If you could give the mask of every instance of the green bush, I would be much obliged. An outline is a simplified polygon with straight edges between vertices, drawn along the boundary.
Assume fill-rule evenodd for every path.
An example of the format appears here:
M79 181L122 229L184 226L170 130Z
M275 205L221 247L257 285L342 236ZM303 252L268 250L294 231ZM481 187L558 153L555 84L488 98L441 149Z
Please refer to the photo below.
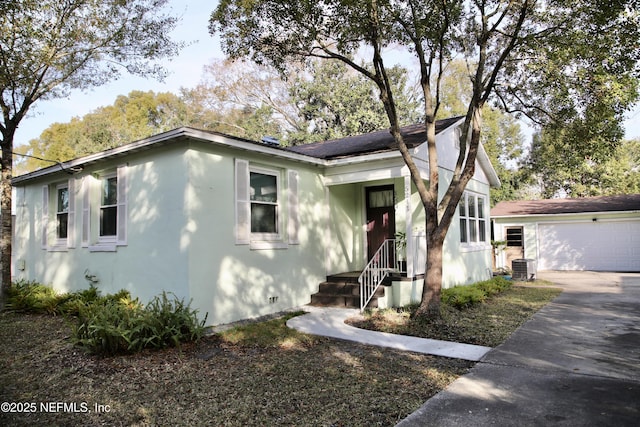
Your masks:
M458 286L443 290L441 296L442 302L458 309L462 309L486 301L486 295L482 290L477 287L472 285L466 286Z
M77 323L73 329L72 337L76 343L86 347L91 353L106 354L114 354L132 351L132 344L136 319L140 317L138 307L131 307L115 302L108 302L104 304L89 304L80 307Z
M199 323L196 310L192 310L189 305L174 295L171 299L165 292L154 298L145 308L137 299L132 299L129 291L121 290L114 294L100 295L100 291L93 285L88 289L59 295L53 288L31 281L20 281L13 284L9 292L7 307L15 311L36 313L61 314L77 318L72 330L72 337L75 342L87 348L90 352L100 354L114 354L140 351L145 348L164 348L170 346L178 346L180 342L197 340L203 336L205 320Z
M33 281L28 281L22 280L14 283L8 291L7 308L11 310L25 312L55 314L58 306L65 297L64 295L60 295L52 288Z
M179 346L181 342L197 340L203 336L205 330L204 326L205 320L198 322L197 311L190 309L190 305L174 296L171 300L164 291L160 296L156 297L145 307L137 303L128 303L126 297L119 300L112 299L104 304L91 304L81 309L78 321L73 331L74 340L79 344L85 347L92 353L111 355L121 353L137 352L145 348L153 348L158 349L173 346Z
M488 296L492 296L499 293L503 292L511 287L511 282L507 280L502 277L496 277L486 281L476 283L472 286L476 286L484 292Z
M458 309L462 309L484 302L487 298L497 294L503 292L511 287L512 282L502 277L495 277L489 280L475 283L471 285L459 286L443 290L441 296L442 302Z
M109 302L121 302L127 304L137 304L137 300L132 300L129 291L125 290L121 290L115 294L109 294L105 296L100 296L100 292L93 284L87 289L68 293L58 294L52 287L40 284L34 281L23 281L13 282L8 295L7 308L16 311L34 313L59 314L74 316L78 316L80 309L88 305L95 304L103 305Z

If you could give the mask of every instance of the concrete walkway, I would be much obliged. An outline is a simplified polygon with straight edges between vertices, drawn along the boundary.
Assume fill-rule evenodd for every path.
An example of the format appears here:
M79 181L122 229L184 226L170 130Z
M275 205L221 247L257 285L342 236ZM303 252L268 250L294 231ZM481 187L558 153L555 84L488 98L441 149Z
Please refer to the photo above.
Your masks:
M459 378L446 389L427 401L421 408L399 423L399 427L450 426L640 426L640 274L580 272L543 272L538 277L553 281L563 288L564 292L513 334L501 345L491 351L467 374Z
M305 306L303 310L310 311L306 315L295 317L287 321L287 326L305 333L358 342L364 344L380 346L426 354L476 361L480 360L491 348L481 346L399 335L365 330L353 327L343 323L348 318L358 315L360 311L353 309L348 309Z

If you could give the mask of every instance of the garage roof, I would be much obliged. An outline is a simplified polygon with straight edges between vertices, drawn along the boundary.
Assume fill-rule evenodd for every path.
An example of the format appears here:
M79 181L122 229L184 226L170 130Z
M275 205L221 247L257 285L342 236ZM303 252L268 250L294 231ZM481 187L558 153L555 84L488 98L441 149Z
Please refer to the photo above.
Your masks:
M627 195L605 196L585 198L554 199L500 202L491 210L491 217L502 217L532 215L565 214L576 213L609 212L632 211L640 211L640 194L629 194Z

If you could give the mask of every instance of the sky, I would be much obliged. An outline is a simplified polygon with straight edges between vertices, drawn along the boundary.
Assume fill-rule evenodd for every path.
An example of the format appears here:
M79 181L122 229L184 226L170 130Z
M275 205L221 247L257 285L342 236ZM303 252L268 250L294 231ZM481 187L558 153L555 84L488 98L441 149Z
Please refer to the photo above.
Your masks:
M31 109L27 117L20 123L14 142L15 146L26 145L31 139L38 138L47 127L56 122L63 123L68 122L74 117L80 117L100 107L112 105L118 95L126 95L133 90L177 93L181 87L191 88L197 85L202 77L203 67L215 59L223 59L224 55L221 49L219 40L208 34L208 18L218 3L218 0L169 0L172 13L182 17L173 34L175 39L191 43L182 50L179 56L164 64L169 73L164 82L130 76L125 74L118 80L86 92L72 91L67 98L37 102ZM640 103L634 110L628 113L625 123L626 135L627 139L640 138ZM530 136L530 130L523 128L524 135Z

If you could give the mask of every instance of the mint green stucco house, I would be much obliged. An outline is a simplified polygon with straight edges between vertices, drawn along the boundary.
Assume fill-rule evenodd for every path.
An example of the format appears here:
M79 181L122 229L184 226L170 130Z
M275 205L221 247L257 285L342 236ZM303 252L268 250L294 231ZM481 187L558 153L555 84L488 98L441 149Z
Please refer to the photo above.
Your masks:
M414 298L418 297L424 270L424 213L401 156L391 145L392 139L387 131L296 147L285 147L184 127L123 146L43 169L12 179L15 190L13 277L50 284L62 292L86 288L92 282L105 294L125 288L145 302L164 290L190 301L214 325L269 314L307 303L328 275L362 270L378 247L373 235L393 238L395 232L407 233L406 266L402 281ZM444 286L463 284L486 278L492 263L489 238L489 188L500 184L485 152L480 150L474 179L470 183L445 243ZM438 122L438 144L441 180L449 181L457 153L460 117ZM424 127L416 125L402 129L425 179L428 175ZM380 303L391 304L390 297Z

